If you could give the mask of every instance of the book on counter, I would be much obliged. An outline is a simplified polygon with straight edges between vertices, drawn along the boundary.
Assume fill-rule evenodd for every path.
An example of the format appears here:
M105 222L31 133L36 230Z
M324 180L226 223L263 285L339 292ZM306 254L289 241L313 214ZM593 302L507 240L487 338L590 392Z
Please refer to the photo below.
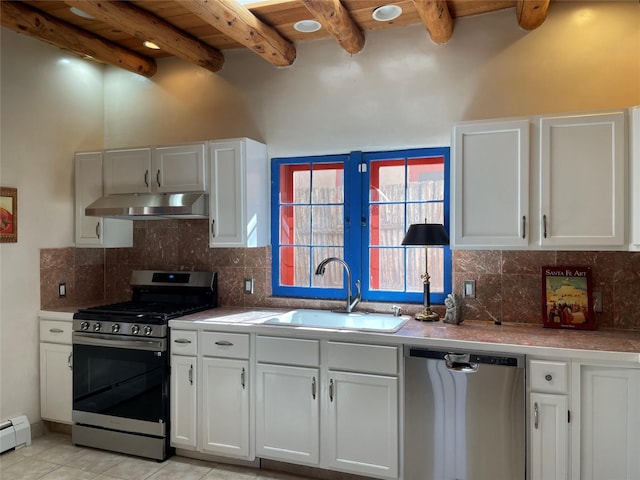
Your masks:
M542 314L544 327L579 329L595 329L595 320L593 300L591 267L583 266L543 266L541 270L542 274Z

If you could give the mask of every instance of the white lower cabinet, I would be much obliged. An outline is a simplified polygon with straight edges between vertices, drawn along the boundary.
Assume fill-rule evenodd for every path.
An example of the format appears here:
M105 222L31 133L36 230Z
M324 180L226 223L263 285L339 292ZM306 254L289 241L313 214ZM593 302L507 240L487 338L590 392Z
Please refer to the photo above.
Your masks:
M258 336L256 340L257 382L256 415L256 456L380 478L399 478L398 347Z
M579 390L579 401L580 428L574 432L575 443L579 443L579 449L575 445L573 451L573 480L636 480L640 478L640 368L624 368L616 366L583 364L579 368L580 381Z
M40 319L40 381L41 415L42 419L67 424L72 424L72 371L73 365L71 337L72 324L71 320L49 319L41 314Z
M202 414L201 418L202 432L202 452L230 456L238 458L249 458L249 387L248 383L249 369L249 360L241 360L221 358L212 358L204 357L202 361Z
M171 446L193 450L197 448L197 394L198 390L197 375L197 333L193 331L170 330L171 346L170 403L171 437Z
M640 368L620 363L600 363L575 359L570 360L540 359L529 359L529 387L530 479L535 480L636 480L640 478L640 409Z
M326 427L326 451L328 468L355 473L386 478L398 478L398 377L330 371Z

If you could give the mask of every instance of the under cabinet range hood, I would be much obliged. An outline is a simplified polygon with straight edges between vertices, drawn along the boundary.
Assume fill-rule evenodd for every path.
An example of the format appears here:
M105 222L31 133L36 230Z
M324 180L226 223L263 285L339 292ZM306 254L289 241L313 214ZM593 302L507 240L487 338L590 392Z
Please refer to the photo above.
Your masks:
M208 218L208 204L207 195L202 192L192 192L188 193L150 193L128 194L115 194L102 197L85 208L85 214L89 216L105 217L136 220L149 220L173 218L178 219L187 219Z

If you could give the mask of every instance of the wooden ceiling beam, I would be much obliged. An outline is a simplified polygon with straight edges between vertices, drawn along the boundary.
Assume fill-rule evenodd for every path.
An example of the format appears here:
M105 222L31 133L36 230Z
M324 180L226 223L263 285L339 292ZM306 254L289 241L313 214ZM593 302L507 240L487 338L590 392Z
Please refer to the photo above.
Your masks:
M79 28L18 2L10 1L0 1L0 24L12 30L39 39L60 48L70 51L83 57L88 56L96 60L148 77L153 76L157 70L157 65L153 59L140 55Z
M446 0L413 0L413 3L423 23L427 29L433 42L440 44L448 42L452 35L453 31L453 22Z
M153 42L165 51L213 72L219 71L224 63L224 56L219 50L196 39L157 16L133 5L129 2L108 0L95 1L85 0L65 0L66 4L73 6L93 16L98 20L121 30L143 41Z
M275 29L261 21L245 7L234 0L190 0L180 4L182 6L224 34L253 51L271 63L276 66L287 66L292 64L296 56L296 51L294 46L291 42L280 35Z
M301 0L309 11L322 25L328 32L339 44L343 49L352 54L360 52L364 46L365 42L364 34L356 24L348 10L344 8L339 0Z
M516 13L518 22L521 28L528 30L532 30L542 25L546 18L550 2L550 0L517 0L516 7Z

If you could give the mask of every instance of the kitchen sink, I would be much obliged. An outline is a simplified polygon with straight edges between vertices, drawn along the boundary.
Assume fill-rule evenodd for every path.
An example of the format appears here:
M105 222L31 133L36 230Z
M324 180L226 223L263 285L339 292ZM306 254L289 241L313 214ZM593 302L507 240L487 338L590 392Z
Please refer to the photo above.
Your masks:
M362 312L342 312L323 310L300 309L288 312L268 319L262 324L296 327L305 327L348 330L365 331L391 333L398 331L411 317L407 316L396 316L389 314L385 314Z

